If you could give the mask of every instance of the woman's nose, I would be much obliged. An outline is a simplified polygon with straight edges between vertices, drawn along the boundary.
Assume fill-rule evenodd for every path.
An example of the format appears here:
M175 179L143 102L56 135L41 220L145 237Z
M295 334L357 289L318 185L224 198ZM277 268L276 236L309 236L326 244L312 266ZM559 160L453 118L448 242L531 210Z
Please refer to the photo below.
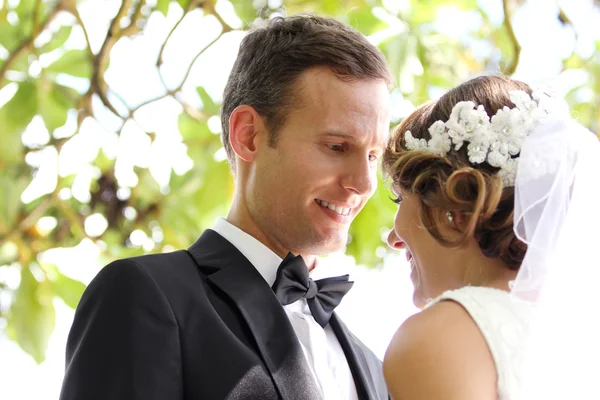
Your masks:
M398 250L400 250L404 248L404 242L399 238L394 229L392 229L388 235L387 242L389 246L393 249Z

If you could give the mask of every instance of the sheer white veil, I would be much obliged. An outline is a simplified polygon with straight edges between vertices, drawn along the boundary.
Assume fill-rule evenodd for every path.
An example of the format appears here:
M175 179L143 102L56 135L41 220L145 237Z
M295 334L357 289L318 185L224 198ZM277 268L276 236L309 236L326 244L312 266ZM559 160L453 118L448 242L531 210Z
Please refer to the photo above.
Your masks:
M517 237L528 245L526 256L515 281L511 285L512 296L535 303L527 340L528 345L524 357L524 369L520 375L522 391L518 399L600 399L600 233L600 143L594 134L568 116L568 112L556 110L526 138L521 151L515 186L515 204L514 227Z

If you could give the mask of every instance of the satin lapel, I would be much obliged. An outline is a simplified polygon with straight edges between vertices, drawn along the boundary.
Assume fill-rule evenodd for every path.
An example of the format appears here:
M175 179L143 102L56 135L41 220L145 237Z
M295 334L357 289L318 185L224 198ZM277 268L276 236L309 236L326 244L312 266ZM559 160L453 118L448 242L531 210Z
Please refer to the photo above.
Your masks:
M341 321L334 311L329 322L343 350L349 365L356 387L359 400L378 399L376 391L374 387L371 375L367 367L368 363L363 354L360 350L360 346L355 337L349 333L348 329Z
M246 258L230 243L215 232L208 229L188 251L200 266L213 267L216 271L208 276L208 280L228 296L239 310L253 335L262 358L273 379L278 392L284 400L311 400L321 398L299 342L284 310L269 286Z

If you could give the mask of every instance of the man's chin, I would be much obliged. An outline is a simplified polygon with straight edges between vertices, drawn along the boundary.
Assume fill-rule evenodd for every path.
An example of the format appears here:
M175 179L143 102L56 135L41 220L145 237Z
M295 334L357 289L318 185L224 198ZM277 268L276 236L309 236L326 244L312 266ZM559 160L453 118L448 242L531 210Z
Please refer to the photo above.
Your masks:
M324 256L344 250L347 242L346 238L336 237L338 238L323 238L319 243L315 243L314 250L310 252L315 255Z

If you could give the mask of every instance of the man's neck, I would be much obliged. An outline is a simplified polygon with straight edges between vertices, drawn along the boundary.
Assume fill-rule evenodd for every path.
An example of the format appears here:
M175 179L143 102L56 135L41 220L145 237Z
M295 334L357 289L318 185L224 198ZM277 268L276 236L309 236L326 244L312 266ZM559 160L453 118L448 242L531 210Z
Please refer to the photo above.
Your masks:
M251 221L246 221L242 216L243 213L239 213L235 211L235 207L231 207L226 220L231 224L255 238L267 247L281 258L284 259L290 251L293 255L301 255L307 266L309 271L311 271L317 266L317 259L315 255L307 254L290 249L286 249L281 246L277 246L262 232L256 228L252 228L257 226Z
M318 265L317 258L315 255L307 255L301 254L307 266L309 271L311 271Z

